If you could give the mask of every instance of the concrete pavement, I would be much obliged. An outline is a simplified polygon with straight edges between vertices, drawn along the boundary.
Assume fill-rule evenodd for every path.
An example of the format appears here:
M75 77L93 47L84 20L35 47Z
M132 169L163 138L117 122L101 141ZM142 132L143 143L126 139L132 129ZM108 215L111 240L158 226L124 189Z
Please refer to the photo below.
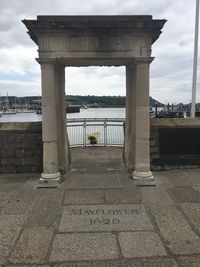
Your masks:
M0 266L88 267L200 267L200 169L159 172L154 172L155 182L143 182L131 180L129 173L123 168L122 159L122 148L104 148L92 147L90 148L76 148L72 150L73 163L70 170L64 175L62 184L57 185L38 184L39 174L0 174Z

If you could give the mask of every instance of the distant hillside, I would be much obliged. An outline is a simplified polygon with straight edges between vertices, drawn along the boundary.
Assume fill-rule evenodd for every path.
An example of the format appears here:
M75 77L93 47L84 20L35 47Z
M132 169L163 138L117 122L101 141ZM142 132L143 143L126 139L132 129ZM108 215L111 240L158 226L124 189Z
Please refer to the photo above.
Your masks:
M89 96L91 95L85 96L73 95L70 95L66 96L66 101L71 105L90 105L88 106L94 105L102 107L125 107L126 99L126 97L124 96L93 96L95 95ZM151 97L150 98L150 106L155 107L156 104L156 102L158 107L162 107L164 105Z
M66 97L66 102L70 105L80 105L78 106L87 105L93 107L125 107L126 100L126 96L98 96L90 95L86 96L74 95L69 95L67 96ZM23 105L27 105L31 106L35 103L38 104L36 105L41 104L41 96L28 96L24 97L8 96L1 96L0 99L0 106L3 107L7 105L8 102L10 108ZM150 102L150 106L155 107L156 103L158 107L162 107L164 105L151 97L149 98Z
M150 102L150 106L155 107L157 103L157 107L162 107L165 105L156 100L151 97L149 98Z

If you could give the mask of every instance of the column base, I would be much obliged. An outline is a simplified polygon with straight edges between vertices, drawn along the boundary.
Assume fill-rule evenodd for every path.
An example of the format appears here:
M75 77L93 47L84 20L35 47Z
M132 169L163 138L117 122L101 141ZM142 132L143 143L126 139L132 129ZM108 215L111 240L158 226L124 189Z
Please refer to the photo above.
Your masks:
M137 179L137 180L141 179L150 180L154 180L154 178L151 171L143 172L137 171L135 170L132 174L133 179Z
M40 178L39 181L40 182L47 182L45 183L52 182L60 182L61 180L61 176L60 172L58 172L56 173L48 174L42 173Z

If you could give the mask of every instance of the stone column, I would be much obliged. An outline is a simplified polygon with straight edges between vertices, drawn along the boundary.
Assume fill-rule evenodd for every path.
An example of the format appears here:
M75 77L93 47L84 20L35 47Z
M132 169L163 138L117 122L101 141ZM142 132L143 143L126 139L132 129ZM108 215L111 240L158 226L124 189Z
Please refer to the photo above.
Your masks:
M66 126L66 113L65 92L65 69L64 65L57 65L56 68L56 91L57 111L57 120L58 140L58 169L63 173L64 173L70 164L70 150Z
M149 140L150 136L150 129L149 106L149 69L150 63L154 58L144 58L136 60L135 72L136 78L136 111L135 116L136 114L135 127L135 166L133 174L133 179L143 179L141 178L151 179L153 178L152 174L150 170L150 144Z
M135 84L136 80L136 75L135 66L134 64L130 64L126 66L126 113L125 144L125 160L126 166L129 170L133 170L135 166L135 110L136 102L136 88Z
M57 139L58 135L57 130L57 116L56 97L55 88L56 90L55 67L54 62L49 60L43 60L39 59L38 61L41 65L41 70L42 92L42 124L43 146L43 172L41 176L40 181L47 181L47 182L60 180L61 176L60 172L58 170L58 150Z

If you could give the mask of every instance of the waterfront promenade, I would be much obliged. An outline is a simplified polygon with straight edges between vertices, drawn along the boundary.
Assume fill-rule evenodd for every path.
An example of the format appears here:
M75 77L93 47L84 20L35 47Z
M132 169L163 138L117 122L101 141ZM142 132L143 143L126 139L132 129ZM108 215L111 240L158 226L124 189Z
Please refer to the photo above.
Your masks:
M154 172L155 181L143 183L131 180L128 172L123 168L122 159L122 148L108 147L89 147L85 148L72 148L72 154L73 162L70 170L63 177L63 182L57 186L38 183L39 174L0 174L0 266L89 267L200 267L200 169L188 170L177 170L161 172Z

